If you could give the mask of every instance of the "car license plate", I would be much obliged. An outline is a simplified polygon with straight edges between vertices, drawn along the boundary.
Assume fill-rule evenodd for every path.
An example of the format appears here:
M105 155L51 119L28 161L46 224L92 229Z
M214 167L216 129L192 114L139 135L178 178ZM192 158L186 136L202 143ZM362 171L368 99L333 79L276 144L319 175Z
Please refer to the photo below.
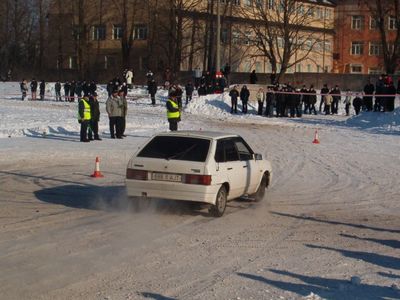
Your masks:
M164 173L152 173L152 180L166 181L181 182L182 180L182 176L178 174Z

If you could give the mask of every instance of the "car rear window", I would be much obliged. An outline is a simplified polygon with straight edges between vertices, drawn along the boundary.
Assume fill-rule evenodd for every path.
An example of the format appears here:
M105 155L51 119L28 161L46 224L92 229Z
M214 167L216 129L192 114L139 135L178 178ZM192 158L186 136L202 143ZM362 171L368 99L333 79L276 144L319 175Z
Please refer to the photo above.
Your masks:
M210 140L198 138L188 137L166 136L156 136L139 152L138 157L158 158L165 159L181 160L188 161L205 162L208 154L210 144Z

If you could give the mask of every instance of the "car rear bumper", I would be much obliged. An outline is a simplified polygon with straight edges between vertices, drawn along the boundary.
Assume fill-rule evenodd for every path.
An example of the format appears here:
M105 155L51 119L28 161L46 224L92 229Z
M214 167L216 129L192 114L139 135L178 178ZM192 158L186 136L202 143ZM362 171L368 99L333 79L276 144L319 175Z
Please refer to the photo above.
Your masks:
M170 182L148 181L126 179L126 183L127 195L130 197L143 197L176 200L200 202L206 203L215 204L216 195L220 187L219 185L204 185L186 184Z

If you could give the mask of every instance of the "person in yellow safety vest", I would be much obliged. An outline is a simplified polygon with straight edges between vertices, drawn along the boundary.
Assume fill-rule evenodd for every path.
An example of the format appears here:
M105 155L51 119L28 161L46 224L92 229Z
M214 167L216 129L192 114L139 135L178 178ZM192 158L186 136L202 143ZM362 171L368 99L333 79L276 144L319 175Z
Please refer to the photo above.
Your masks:
M177 131L178 129L178 123L181 119L181 115L180 110L178 103L178 97L182 94L182 90L177 86L176 85L172 85L169 89L169 97L166 103L167 111L167 116L169 124L169 129L172 131Z
M85 96L79 100L78 107L78 122L79 122L81 126L80 133L80 141L83 142L89 142L88 135L88 128L90 123L91 117L91 110L88 97Z

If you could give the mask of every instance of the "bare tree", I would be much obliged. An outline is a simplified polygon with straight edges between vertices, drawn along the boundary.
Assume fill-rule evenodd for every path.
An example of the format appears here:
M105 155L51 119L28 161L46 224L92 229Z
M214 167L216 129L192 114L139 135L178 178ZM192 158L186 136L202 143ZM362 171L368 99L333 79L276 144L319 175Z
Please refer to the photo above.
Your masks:
M262 56L267 58L271 65L272 74L276 74L277 81L290 68L302 61L310 57L311 52L315 51L316 44L320 43L321 35L321 31L325 30L325 24L316 24L316 19L314 16L314 6L295 0L282 0L271 2L265 1L266 3L254 1L253 5L243 7L242 12L245 18L251 19L249 27L254 34L254 37L248 37L249 33L245 33L245 37L250 47L256 47L259 53L253 53L252 57ZM309 24L315 24L314 26Z
M122 32L121 43L122 67L126 68L130 67L130 60L134 37L135 16L136 16L138 8L138 0L112 0L115 8L118 12L118 15L121 21Z
M400 0L363 0L364 4L368 7L369 11L376 22L377 27L379 31L382 48L384 63L387 74L394 74L399 67L400 53ZM388 30L389 24L391 27L394 32L394 39L390 39L389 36ZM391 20L392 24L389 23L389 17Z

